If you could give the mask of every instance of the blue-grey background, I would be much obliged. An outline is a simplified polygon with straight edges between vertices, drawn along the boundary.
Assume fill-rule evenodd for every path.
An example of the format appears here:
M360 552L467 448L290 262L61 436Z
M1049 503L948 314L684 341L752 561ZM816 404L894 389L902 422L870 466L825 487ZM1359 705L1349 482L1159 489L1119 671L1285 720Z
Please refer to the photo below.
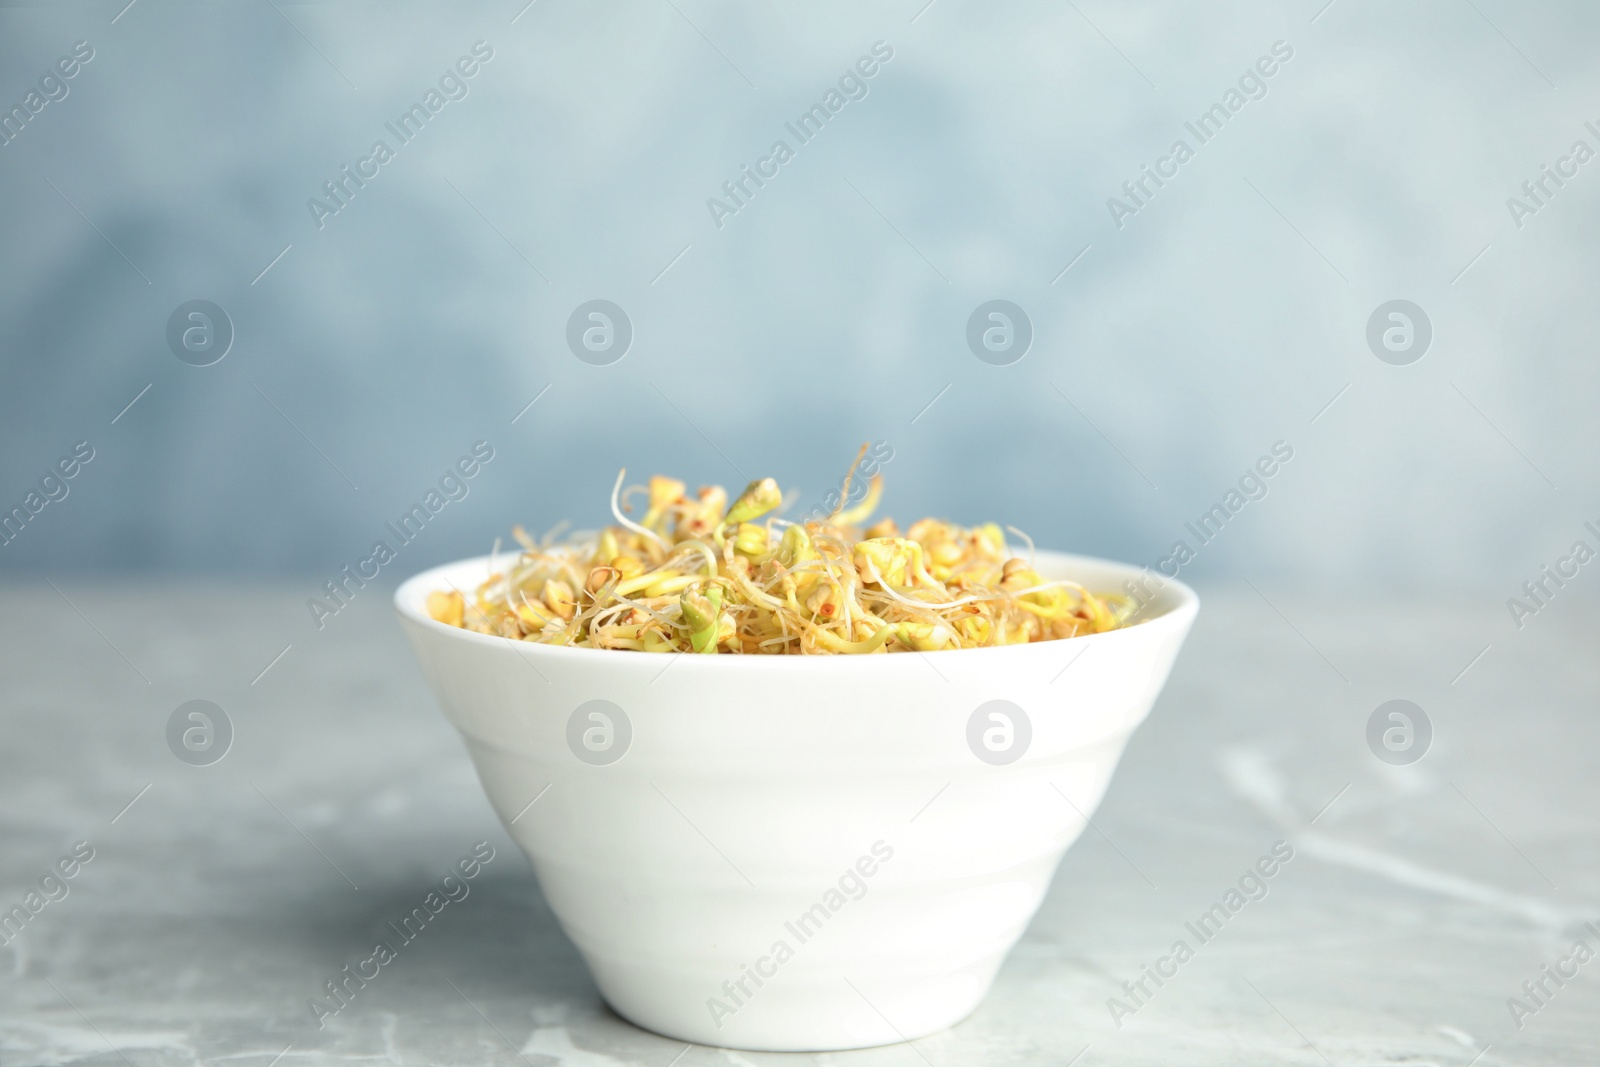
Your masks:
M1586 4L1300 2L739 5L692 0L450 4L112 2L0 7L0 105L9 110L80 39L96 56L0 155L0 503L9 509L76 442L88 440L96 458L0 555L9 572L332 572L357 558L479 438L496 458L389 568L390 578L487 547L512 524L598 523L618 467L729 485L769 473L816 501L868 438L891 444L886 511L1014 523L1044 545L1153 563L1279 439L1295 457L1184 573L1347 588L1472 585L1490 614L1597 518L1594 234L1600 162L1590 163L1519 229L1505 202L1600 120L1595 8ZM738 174L881 39L894 56L821 134L719 230L705 202ZM469 86L320 230L306 202L377 139L480 39L495 51ZM1278 40L1294 57L1136 216L1116 226L1105 201L1156 158ZM984 365L965 346L968 314L994 297L1022 305L1036 330L1031 352L1011 367ZM222 305L237 333L226 359L202 369L178 361L164 339L172 309L193 298ZM621 304L636 330L630 352L611 367L580 363L563 339L572 309L596 297ZM1395 297L1416 301L1434 324L1431 350L1410 367L1380 363L1363 338L1370 313Z

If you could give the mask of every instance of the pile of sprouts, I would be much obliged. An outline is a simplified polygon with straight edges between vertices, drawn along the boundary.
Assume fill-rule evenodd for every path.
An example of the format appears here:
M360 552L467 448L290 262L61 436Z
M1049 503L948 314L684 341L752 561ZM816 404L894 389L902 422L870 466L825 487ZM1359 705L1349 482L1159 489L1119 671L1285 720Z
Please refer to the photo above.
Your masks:
M516 640L588 648L715 654L858 654L985 647L1078 637L1125 626L1133 607L1126 597L1094 594L1071 580L1043 580L1034 568L1032 542L1018 530L1031 559L1011 556L1001 529L992 523L969 529L925 517L903 532L890 517L866 526L882 495L882 476L874 474L859 504L838 507L826 518L798 523L783 521L784 497L771 477L750 483L732 503L722 486L703 487L691 496L683 482L655 475L646 486L623 487L624 470L612 490L611 507L617 523L582 541L553 545L554 534L536 542L519 526L512 532L523 550L502 567L497 548L491 575L468 596L458 589L429 593L427 609L441 623ZM645 511L638 521L628 518L633 497L645 494ZM848 501L853 465L838 499Z

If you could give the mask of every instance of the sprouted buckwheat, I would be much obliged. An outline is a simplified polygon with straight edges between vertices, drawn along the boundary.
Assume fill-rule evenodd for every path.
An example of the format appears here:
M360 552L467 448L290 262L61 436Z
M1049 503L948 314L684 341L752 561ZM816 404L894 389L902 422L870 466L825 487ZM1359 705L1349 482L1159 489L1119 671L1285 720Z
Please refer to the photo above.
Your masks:
M681 481L655 475L646 486L623 487L624 470L612 490L614 525L580 543L553 545L553 535L537 543L519 526L512 531L523 550L467 596L456 590L430 592L426 608L436 621L482 633L546 644L653 652L764 654L873 653L999 646L1098 633L1122 627L1133 610L1127 597L1092 593L1072 580L1043 580L1028 560L1010 556L1001 529L992 523L969 529L925 517L903 533L892 518L865 525L882 495L882 476L872 476L865 498L820 520L793 524L775 516L784 500L773 478L753 482L730 504L722 486L702 487L692 496ZM640 522L627 517L629 499L642 491L649 502ZM846 501L854 464L839 497Z

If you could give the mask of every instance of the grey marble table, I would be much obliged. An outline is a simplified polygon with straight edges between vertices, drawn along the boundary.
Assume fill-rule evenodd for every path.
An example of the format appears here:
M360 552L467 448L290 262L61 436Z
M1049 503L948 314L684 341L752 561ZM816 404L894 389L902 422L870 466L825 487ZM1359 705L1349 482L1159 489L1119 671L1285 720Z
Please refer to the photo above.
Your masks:
M8 586L0 613L0 903L11 909L81 840L94 855L0 952L0 1063L288 1066L337 1063L582 1065L837 1064L1332 1064L1581 1064L1600 1060L1600 965L1572 959L1578 939L1600 949L1600 867L1596 637L1592 603L1557 603L1518 633L1494 600L1383 604L1246 587L1205 590L1201 620L1149 722L1136 734L1090 832L1067 854L1044 906L978 1013L955 1029L906 1045L833 1055L781 1056L692 1047L638 1030L608 1011L483 797L462 747L426 693L383 595L373 589L317 633L304 614L312 583L137 586L57 582ZM454 905L321 1030L306 1003L384 924L416 906L449 864L481 838L499 854ZM192 698L222 705L236 732L226 758L207 767L180 763L165 740L169 715ZM1369 716L1390 698L1415 700L1432 722L1431 750L1410 766L1380 763L1365 740ZM1281 839L1295 854L1214 936L1202 941L1189 928ZM1177 973L1134 997L1146 964ZM1159 963L1183 939L1193 958ZM1544 965L1579 973L1556 985Z

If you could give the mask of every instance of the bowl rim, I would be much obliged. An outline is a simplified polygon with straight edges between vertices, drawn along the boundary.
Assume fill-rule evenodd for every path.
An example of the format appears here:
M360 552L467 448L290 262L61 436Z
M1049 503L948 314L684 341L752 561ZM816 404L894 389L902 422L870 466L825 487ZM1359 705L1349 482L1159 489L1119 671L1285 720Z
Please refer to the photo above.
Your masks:
M441 574L471 565L487 565L495 556L487 554L439 564L406 578L396 589L391 602L402 620L423 630L454 639L560 662L598 666L607 663L624 670L629 662L648 666L662 661L662 654L542 644L484 634L438 622L425 612L425 594L442 587ZM1166 630L1178 625L1186 628L1199 611L1200 599L1192 586L1160 573L1161 593L1173 596L1174 602L1135 626L1079 637L982 648L944 649L919 654L927 656L976 658L1040 654L1077 642L1112 644L1139 639L1139 631ZM789 655L723 654L715 655L689 655L700 670L717 663L716 670L763 669L817 669L798 665L829 663L828 670L851 670L845 664L898 662L910 658L902 655ZM1051 568L1096 567L1123 571L1129 577L1150 572L1146 566L1092 556L1037 549L1038 561L1050 564ZM750 664L772 665L761 669Z

